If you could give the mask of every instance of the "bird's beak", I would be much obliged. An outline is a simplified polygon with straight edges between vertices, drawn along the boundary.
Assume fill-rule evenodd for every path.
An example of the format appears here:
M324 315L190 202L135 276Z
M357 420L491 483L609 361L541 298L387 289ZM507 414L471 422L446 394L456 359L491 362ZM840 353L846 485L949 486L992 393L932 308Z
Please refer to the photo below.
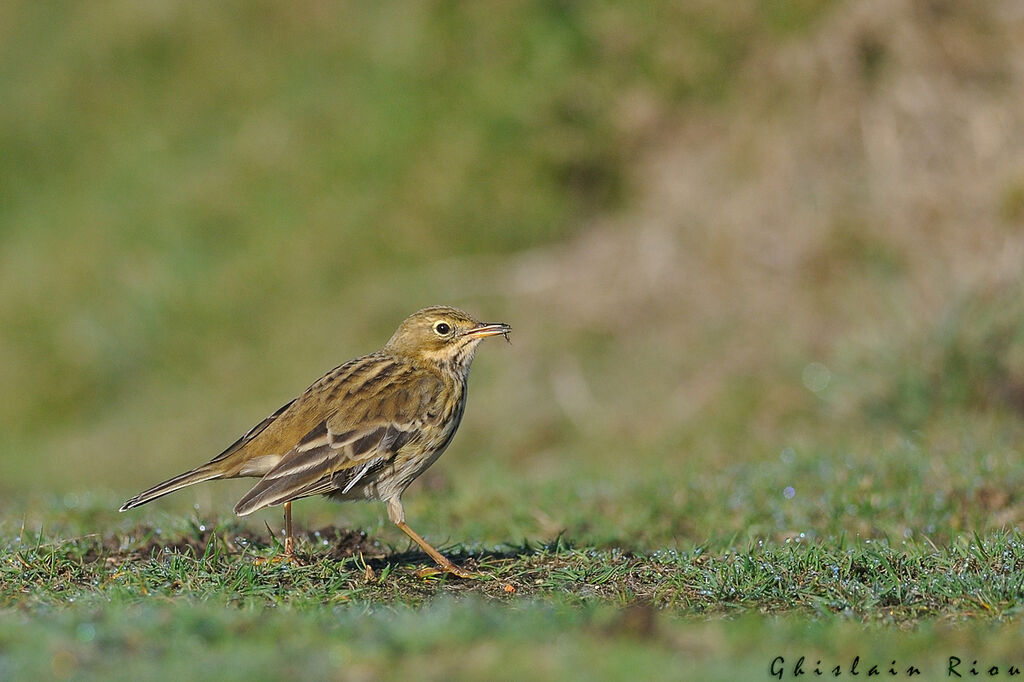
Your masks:
M504 323L485 323L466 330L465 335L474 338L482 338L500 335L507 335L511 330L511 326Z

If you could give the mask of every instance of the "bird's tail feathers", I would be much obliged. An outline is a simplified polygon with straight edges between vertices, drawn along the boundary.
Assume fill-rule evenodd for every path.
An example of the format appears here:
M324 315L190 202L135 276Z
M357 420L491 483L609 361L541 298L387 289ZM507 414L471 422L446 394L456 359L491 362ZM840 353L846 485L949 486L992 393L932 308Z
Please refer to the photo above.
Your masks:
M147 503L180 489L197 483L221 477L222 473L206 464L193 470L181 474L154 486L136 495L124 503L118 511L122 512Z

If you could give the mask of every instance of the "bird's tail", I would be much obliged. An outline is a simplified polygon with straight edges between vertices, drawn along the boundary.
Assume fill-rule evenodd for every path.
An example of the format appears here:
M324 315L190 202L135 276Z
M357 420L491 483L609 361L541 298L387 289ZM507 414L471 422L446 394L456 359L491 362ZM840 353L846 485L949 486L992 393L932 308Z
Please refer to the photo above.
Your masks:
M182 488L201 482L221 477L223 472L211 466L209 463L195 469L181 474L139 493L124 503L119 511L123 512L130 509L144 504Z

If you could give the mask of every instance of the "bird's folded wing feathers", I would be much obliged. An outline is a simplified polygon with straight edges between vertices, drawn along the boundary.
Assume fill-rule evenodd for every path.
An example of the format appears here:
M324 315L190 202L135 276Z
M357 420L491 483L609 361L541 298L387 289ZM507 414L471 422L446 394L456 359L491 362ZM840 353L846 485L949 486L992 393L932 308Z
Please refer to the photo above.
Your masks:
M424 422L424 415L433 412L422 407L436 399L441 382L431 375L398 392L388 401L375 401L379 409L370 412L362 399L341 407L311 430L239 501L234 510L236 514L244 515L261 508L312 495L351 489L369 470L386 462L419 432Z

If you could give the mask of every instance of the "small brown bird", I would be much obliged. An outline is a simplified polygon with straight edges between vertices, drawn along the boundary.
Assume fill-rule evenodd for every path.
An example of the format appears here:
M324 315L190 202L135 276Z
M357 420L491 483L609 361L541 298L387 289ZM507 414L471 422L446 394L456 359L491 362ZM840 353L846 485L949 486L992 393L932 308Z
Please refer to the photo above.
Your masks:
M444 452L457 430L465 408L467 376L479 342L488 336L508 335L512 327L503 323L479 323L463 311L445 305L420 310L403 321L384 348L346 363L328 372L299 396L262 421L210 462L137 494L121 507L122 512L195 483L220 478L257 477L262 478L234 507L235 514L246 515L267 506L284 504L286 524L285 555L292 557L291 501L318 493L339 500L380 500L386 502L389 518L446 571L463 578L474 575L454 565L406 524L401 497L406 488Z

